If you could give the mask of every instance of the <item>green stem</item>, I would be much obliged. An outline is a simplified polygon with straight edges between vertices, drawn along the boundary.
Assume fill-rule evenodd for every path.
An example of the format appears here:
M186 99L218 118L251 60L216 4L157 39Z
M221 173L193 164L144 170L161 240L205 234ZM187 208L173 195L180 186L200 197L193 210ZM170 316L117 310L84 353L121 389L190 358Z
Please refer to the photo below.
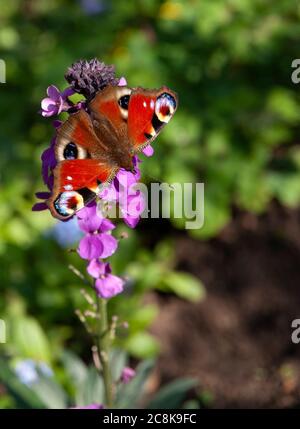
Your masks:
M100 362L101 362L103 379L104 383L105 393L106 406L112 409L113 403L113 392L111 374L109 362L110 340L110 334L108 322L107 309L107 301L101 298L97 298L97 306L99 317L99 324L98 343L97 345Z

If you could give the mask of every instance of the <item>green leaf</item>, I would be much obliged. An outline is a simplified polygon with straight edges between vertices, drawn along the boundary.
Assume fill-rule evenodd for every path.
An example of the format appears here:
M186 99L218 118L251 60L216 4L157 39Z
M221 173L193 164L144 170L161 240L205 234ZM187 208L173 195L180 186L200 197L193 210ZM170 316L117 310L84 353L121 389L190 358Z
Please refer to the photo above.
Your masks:
M146 332L137 332L129 337L129 338L125 343L126 348L130 354L136 357L141 358L147 358L155 356L159 350L159 345L157 341L153 336Z
M60 385L56 383L53 379L46 377L39 373L39 377L38 381L34 382L30 388L49 409L65 409L68 405L67 400L67 396L65 392Z
M154 367L154 360L146 360L139 365L136 370L136 375L131 382L125 385L121 385L117 395L116 402L117 408L125 409L136 408L139 404L140 398L142 397L144 386L150 374Z
M188 391L197 384L196 380L185 378L187 379L182 379L176 380L163 387L148 404L147 407L149 409L175 409L180 407Z
M144 305L143 307L137 308L136 309L130 320L130 326L131 330L139 329L139 330L147 328L153 321L157 315L158 314L158 310L156 306L154 305Z
M88 370L87 376L78 389L76 397L76 406L83 406L88 405L92 403L103 403L104 399L104 387L102 378L99 375L95 367L90 367Z
M166 274L162 282L163 287L175 293L180 297L188 300L194 302L196 302L204 298L205 294L205 290L204 286L200 280L193 276L187 273L181 272L171 272Z
M88 367L73 353L69 351L64 351L62 357L62 361L65 367L66 371L70 378L72 382L73 383L77 386L81 386L87 377L88 371Z
M114 381L118 381L120 379L122 372L123 368L127 365L128 360L128 356L124 350L116 348L112 350L110 357L110 361L112 377Z
M50 346L47 338L44 332L38 322L34 318L23 316L17 317L9 322L9 329L11 342L16 346L19 355L25 358L27 357L36 360L43 361L49 363L51 359Z

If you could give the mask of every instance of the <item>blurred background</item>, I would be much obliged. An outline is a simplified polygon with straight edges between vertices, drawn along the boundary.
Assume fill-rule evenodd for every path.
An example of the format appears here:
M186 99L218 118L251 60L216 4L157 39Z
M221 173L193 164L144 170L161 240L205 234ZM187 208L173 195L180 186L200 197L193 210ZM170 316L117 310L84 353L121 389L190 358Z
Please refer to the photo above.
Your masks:
M121 242L119 250L112 259L115 272L130 277L128 292L111 301L110 312L129 322L130 328L120 336L118 345L126 349L133 365L140 359L156 357L156 367L147 386L149 395L178 377L192 377L196 382L186 398L203 408L281 407L294 408L300 406L300 346L291 342L291 320L300 317L300 210L299 88L291 80L293 60L300 57L300 6L297 1L245 0L77 0L11 0L0 4L0 58L6 61L6 84L0 84L0 318L7 322L7 343L0 345L2 360L0 372L0 408L22 407L17 394L7 381L10 366L24 386L31 385L36 365L72 393L61 357L67 350L87 365L91 363L90 341L73 310L84 306L80 282L68 268L69 263L84 271L84 263L71 249L77 247L75 230L55 221L48 212L31 213L35 192L45 189L40 176L40 157L53 135L52 119L43 119L38 113L48 85L54 84L61 90L65 89L64 72L77 59L97 58L115 66L117 77L125 76L130 86L157 87L167 85L179 94L179 108L174 118L155 143L155 155L150 158L143 157L142 180L149 184L154 177L167 182L205 182L205 223L203 228L187 231L181 219L144 219L134 231L120 224L118 233L127 231L130 238Z

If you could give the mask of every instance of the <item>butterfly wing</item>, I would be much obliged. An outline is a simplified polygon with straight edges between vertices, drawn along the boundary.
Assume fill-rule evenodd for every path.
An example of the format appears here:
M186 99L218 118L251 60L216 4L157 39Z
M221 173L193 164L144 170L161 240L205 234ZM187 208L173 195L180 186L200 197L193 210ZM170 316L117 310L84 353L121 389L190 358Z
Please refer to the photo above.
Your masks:
M105 159L78 159L76 160L65 160L59 163L54 170L54 185L51 196L47 202L49 209L54 217L65 220L73 215L96 197L100 185L104 186L111 182L118 169L107 163Z
M55 153L58 164L54 170L54 184L51 196L47 202L49 208L53 216L60 219L66 219L72 216L75 212L94 199L98 190L100 185L104 186L110 182L118 171L118 167L110 160L106 146L98 137L95 132L93 126L90 116L83 110L69 116L67 121L60 126L57 131L57 137L55 147Z
M131 89L127 87L109 86L102 91L98 93L89 105L92 117L94 118L95 131L101 141L102 141L109 147L109 151L117 164L122 167L128 170L132 169L132 156L136 153L140 151L154 140L162 129L169 121L176 111L178 100L177 95L172 91L166 87L156 90L147 90L140 88Z
M107 86L104 90L100 91L89 104L89 109L93 122L95 132L99 139L108 147L108 151L111 158L117 165L130 171L133 168L131 146L128 137L127 127L128 111L128 105L126 101L128 101L132 91L129 87Z
M55 154L58 162L68 159L76 159L95 158L107 155L108 148L100 138L96 135L92 121L88 113L81 108L78 112L71 114L67 120L57 129L57 137L55 147Z
M163 87L158 90L145 90L141 88L134 89L131 94L128 107L128 134L131 145L135 154L143 149L153 141L154 141L160 132L173 116L177 108L178 100L177 95L172 91L166 87Z

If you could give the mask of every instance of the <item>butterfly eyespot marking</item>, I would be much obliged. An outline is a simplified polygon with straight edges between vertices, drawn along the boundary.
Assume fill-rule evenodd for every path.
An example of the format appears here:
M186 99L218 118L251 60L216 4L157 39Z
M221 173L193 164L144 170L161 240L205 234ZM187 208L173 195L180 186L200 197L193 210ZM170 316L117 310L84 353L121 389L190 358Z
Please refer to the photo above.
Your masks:
M71 141L66 139L67 138L60 137L57 143L56 150L56 156L58 161L70 160L81 159L85 159L89 157L88 153L87 152L84 148L77 144Z
M131 89L130 89L126 87L119 87L117 88L116 97L117 101L120 107L120 111L121 115L124 120L127 120L128 116L128 109L131 92L132 92Z
M84 206L84 200L82 196L79 192L73 191L65 191L67 192L62 192L56 199L53 204L55 209L59 215L66 218L71 216L78 210Z
M167 93L162 93L157 99L155 105L155 113L159 121L161 122L168 123L171 118L176 108L176 101L174 97L171 94Z
M120 98L119 98L118 102L121 108L125 110L128 110L128 108L130 96L128 93L127 95L125 95Z
M63 153L64 159L68 160L77 159L78 155L78 150L76 144L72 142L69 142L65 147Z

